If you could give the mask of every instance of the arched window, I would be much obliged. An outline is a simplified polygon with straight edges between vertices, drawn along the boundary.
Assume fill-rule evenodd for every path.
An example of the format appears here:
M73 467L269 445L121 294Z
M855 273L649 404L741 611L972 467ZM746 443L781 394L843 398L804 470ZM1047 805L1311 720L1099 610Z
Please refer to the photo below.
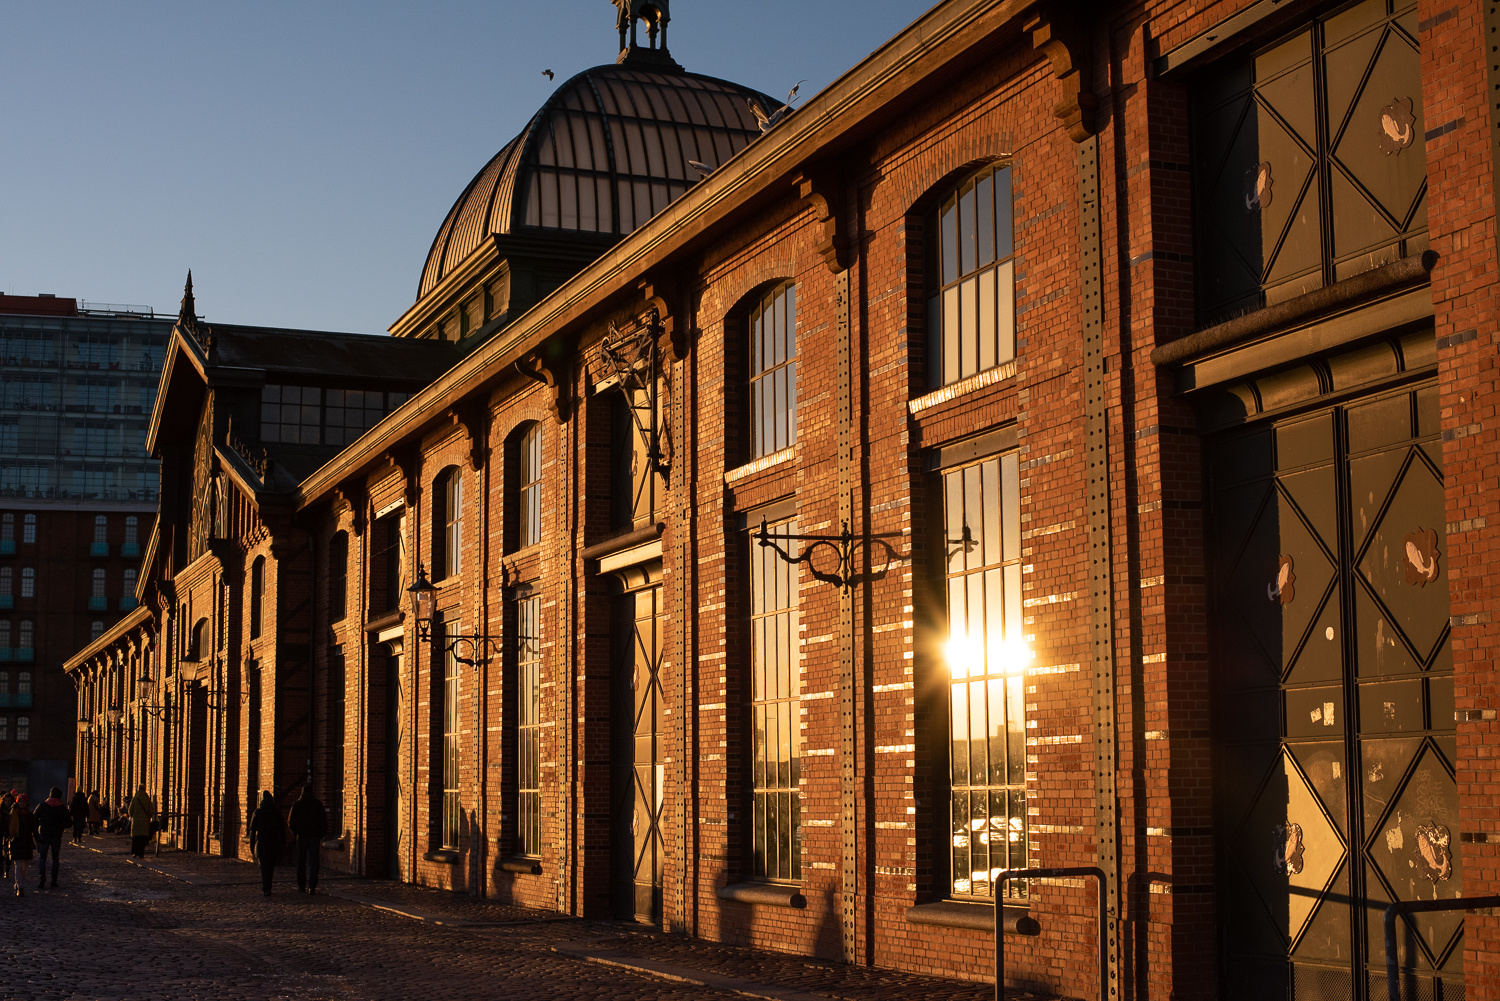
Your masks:
M27 567L22 569L21 582L21 597L26 598L30 598L35 596L35 588L36 572L34 568Z
M98 639L104 633L104 624L102 620L93 620L90 627L91 637L91 642Z
M328 600L330 621L341 621L346 615L346 607L348 559L348 532L341 531L334 534L330 542L328 553Z
M36 541L37 525L37 519L35 514L25 514L23 522L23 535L22 542L26 544L34 544Z
M106 571L102 568L94 568L92 575L92 584L91 597L101 599L105 597L106 585ZM23 579L23 589L24 587L24 577Z
M22 620L19 625L19 637L18 648L25 650L31 650L34 646L34 628L31 620Z
M0 620L0 650L4 650L9 651L11 644L11 623L8 621Z
M786 283L774 289L751 308L747 318L750 353L750 381L749 386L752 459L790 447L796 440L796 285Z
M4 741L9 739L9 716L0 715L0 741Z
M932 385L948 385L1014 359L1015 352L1013 234L1010 166L985 168L961 183L942 203L928 224L932 280L929 285L928 318Z
M15 536L15 517L13 513L5 513L0 519L0 541L7 542L14 542Z
M0 598L7 598L13 596L13 569L7 566L0 569Z
M30 721L29 716L19 716L16 722L16 734L15 739L19 742L29 741Z
M538 543L541 537L541 424L534 424L522 435L519 445L517 512L518 549Z
M454 467L443 472L434 483L434 494L438 516L433 521L433 577L439 580L456 575L461 571L463 501L462 471Z
M125 522L125 530L124 543L127 545L134 545L138 544L138 520L137 516L131 515L126 517Z
M249 606L249 633L252 640L261 636L264 596L264 579L265 557L259 556L252 562L248 600Z
M209 638L209 622L207 618L200 618L194 626L190 635L189 648L185 659L192 661L202 660L205 655Z
M0 699L9 695L9 672L5 671L0 671Z
M95 517L93 541L96 545L107 543L107 516L103 515L99 515Z
M133 568L124 568L123 573L121 601L123 606L127 603L133 606L135 599L135 594L137 583L137 570Z
M32 673L29 671L22 671L18 673L16 694L19 696L28 697L32 694Z

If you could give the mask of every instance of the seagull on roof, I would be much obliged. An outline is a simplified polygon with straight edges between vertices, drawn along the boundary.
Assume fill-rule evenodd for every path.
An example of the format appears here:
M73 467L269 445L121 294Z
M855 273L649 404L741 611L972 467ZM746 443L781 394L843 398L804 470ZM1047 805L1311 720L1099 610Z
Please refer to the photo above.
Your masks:
M805 79L798 82L791 88L783 105L775 111L768 115L758 101L752 98L747 98L747 103L756 119L760 129L763 133L768 131L791 114L795 110L792 104L796 101L800 85Z
M688 159L687 164L704 177L709 176L715 168L696 160Z
M551 82L555 77L554 71L550 69L544 69L542 72L543 75L547 77Z

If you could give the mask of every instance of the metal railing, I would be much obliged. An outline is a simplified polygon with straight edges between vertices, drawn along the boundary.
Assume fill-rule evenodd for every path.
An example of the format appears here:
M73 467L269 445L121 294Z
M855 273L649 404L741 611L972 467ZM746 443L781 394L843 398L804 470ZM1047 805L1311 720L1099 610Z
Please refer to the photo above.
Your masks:
M1108 889L1104 870L1095 866L1059 868L1039 868L1004 871L994 878L995 894L995 1001L1004 1001L1004 936L1003 891L1005 882L1012 879L1091 877L1095 879L1098 890L1098 943L1099 949L1100 1001L1109 1001L1109 963L1108 942L1109 920L1107 904Z
M1388 1001L1401 1001L1400 970L1398 964L1396 921L1399 914L1405 913L1461 910L1468 911L1500 907L1500 896L1473 897L1448 900L1421 900L1396 902L1387 907L1384 913L1384 924L1388 990Z

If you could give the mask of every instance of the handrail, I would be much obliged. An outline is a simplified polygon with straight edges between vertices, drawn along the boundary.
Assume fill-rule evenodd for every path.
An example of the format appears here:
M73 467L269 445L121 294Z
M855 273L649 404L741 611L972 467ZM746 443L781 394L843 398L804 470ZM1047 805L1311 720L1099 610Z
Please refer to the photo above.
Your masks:
M1471 898L1458 898L1450 900L1420 900L1396 902L1388 906L1384 913L1385 944L1388 985L1388 1001L1401 1001L1400 972L1398 965L1396 933L1396 917L1403 913L1462 910L1467 911L1487 908L1500 907L1500 895Z
M1109 993L1108 914L1106 876L1102 868L1094 866L1058 868L1039 868L1003 871L994 878L995 896L995 1001L1004 1001L1004 944L1003 887L1008 879L1054 878L1092 876L1096 880L1099 898L1098 911L1099 928L1098 933L1100 986L1100 1001L1107 1001Z

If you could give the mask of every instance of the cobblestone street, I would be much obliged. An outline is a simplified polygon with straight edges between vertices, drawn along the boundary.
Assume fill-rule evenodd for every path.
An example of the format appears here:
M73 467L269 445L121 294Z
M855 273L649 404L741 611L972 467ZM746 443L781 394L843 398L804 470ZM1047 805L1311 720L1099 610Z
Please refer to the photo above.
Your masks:
M298 999L527 998L644 999L761 997L787 1001L913 997L931 1001L986 1001L993 988L722 947L611 922L583 921L395 883L324 874L317 897L297 894L292 867L280 867L274 896L261 896L257 869L246 863L178 852L147 856L142 866L127 857L128 838L89 837L83 850L65 844L58 889L37 890L34 863L24 897L0 896L0 950L7 973L0 996L18 999Z

